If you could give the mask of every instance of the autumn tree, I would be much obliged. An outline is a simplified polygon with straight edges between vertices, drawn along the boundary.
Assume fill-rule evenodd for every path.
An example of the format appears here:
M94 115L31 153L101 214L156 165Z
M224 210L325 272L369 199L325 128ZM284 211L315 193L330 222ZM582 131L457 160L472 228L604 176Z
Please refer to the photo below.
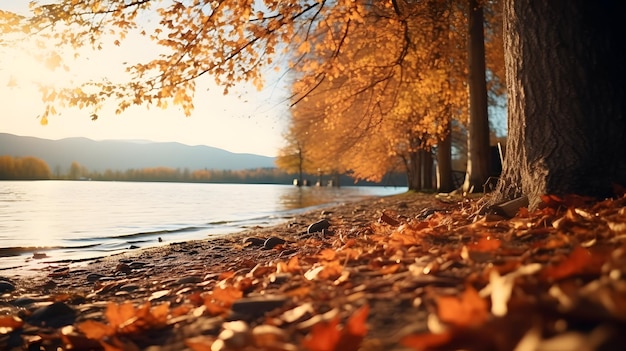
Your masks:
M437 44L454 43L459 47L466 47L444 34L464 34L466 25L438 20L449 17L459 8L467 8L465 1L382 2L342 1L327 2L307 1L223 1L219 2L195 1L188 2L59 0L51 3L34 3L32 16L25 17L4 13L0 17L0 28L14 37L17 33L36 34L37 45L50 50L40 50L38 54L51 68L68 67L59 54L64 45L73 49L88 46L98 49L107 44L122 45L127 35L138 34L152 40L162 49L152 60L131 64L127 67L128 80L112 81L106 78L73 83L69 86L42 86L41 91L47 106L41 117L44 124L60 107L73 106L91 109L95 119L105 102L113 101L119 114L132 105L154 105L164 108L172 104L180 106L188 115L192 109L196 78L210 75L227 90L240 81L247 80L261 87L263 69L273 64L281 52L299 53L291 65L309 73L300 81L299 96L307 96L323 82L334 80L349 72L351 77L364 76L365 80L347 79L350 89L341 89L340 97L364 100L369 96L363 121L370 125L380 125L380 117L394 113L397 118L428 120L427 116L400 111L394 96L420 79L417 70L431 64L427 71L448 66L449 56L436 57ZM423 136L421 141L409 140L403 144L407 150L418 144L430 145ZM349 40L357 40L364 45L358 49L350 49ZM438 40L423 40L428 34L436 34ZM156 19L156 24L144 21L148 17ZM414 168L417 161L408 159ZM307 60L307 54L312 54L313 60ZM445 124L440 124L438 128L445 130ZM419 31L421 25L428 30ZM430 57L420 57L424 52ZM362 64L353 66L354 61Z
M38 158L30 156L24 157L14 157L6 155L0 157L0 179L5 180L45 180L50 179L51 175L50 169L46 162Z
M591 2L582 0L559 1L506 0L504 4L505 52L507 76L509 134L502 178L497 189L502 200L527 195L531 207L537 207L541 194L577 194L602 197L612 195L616 184L626 185L626 151L625 72L625 6L624 1L614 0Z
M294 128L293 124L292 124L289 131L285 135L285 140L286 144L280 149L275 162L277 167L285 171L289 174L297 174L298 186L304 185L304 181L303 176L305 171L311 171L307 166L310 162L305 157L306 146L303 138L298 136L298 132Z
M306 124L324 145L317 151L325 154L327 159L338 159L359 178L376 179L395 167L399 159L408 176L410 189L418 190L431 184L428 165L432 164L430 149L440 141L444 141L438 151L438 165L445 169L439 173L439 190L452 191L449 135L452 117L465 123L467 104L467 4L460 2L426 1L390 9L370 8L362 21L343 33L327 32L316 35L306 47L312 57L299 68L303 77L299 76L294 90L304 92L304 96L296 101L294 119L297 124ZM475 120L483 119L481 126L487 127L486 140L472 143L489 151L489 132L486 112L485 49L476 56L482 56L483 104L485 114L475 113ZM343 42L341 50L330 50L325 56L317 48L316 39L322 35L340 37ZM321 64L346 67L334 75L306 74L313 71L309 66L317 67ZM301 109L314 111L318 116L313 124L308 116L303 122ZM494 69L490 75L494 83L490 88L497 88L500 70ZM480 190L487 176L483 171L476 179ZM500 33L493 30L486 36L491 40ZM496 3L492 1L489 14L496 13ZM299 86L315 86L315 91L307 91ZM491 61L493 67L502 67L503 63ZM489 165L487 161L475 160L475 164ZM491 58L501 58L497 53ZM495 22L489 29L498 26ZM480 29L482 34L482 16Z

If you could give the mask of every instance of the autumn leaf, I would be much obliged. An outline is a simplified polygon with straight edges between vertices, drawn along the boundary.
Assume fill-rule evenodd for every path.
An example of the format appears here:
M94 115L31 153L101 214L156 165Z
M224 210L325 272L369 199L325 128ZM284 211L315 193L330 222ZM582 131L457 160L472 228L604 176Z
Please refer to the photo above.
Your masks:
M448 343L451 339L451 335L448 331L443 333L428 333L407 335L401 339L400 343L404 346L411 348L415 350L426 350L437 347L442 346Z
M213 337L201 335L203 336L199 336L185 339L185 345L194 351L213 351L212 346L216 338Z
M292 256L287 263L283 262L282 261L277 263L276 272L277 274L285 272L286 273L296 273L301 272L302 269L299 263L298 257L296 256Z
M480 297L477 291L472 287L468 285L460 297L448 296L440 296L436 298L438 315L441 321L455 325L459 327L466 327L479 325L486 321L489 315L486 301Z
M592 262L592 254L586 249L578 245L570 254L567 258L563 260L556 265L546 267L542 273L543 277L554 280L558 280L579 274Z
M15 316L0 316L0 334L5 334L14 330L22 327L24 323L23 320Z
M318 255L318 256L321 260L332 261L335 259L336 255L336 251L332 249L323 249Z
M313 326L311 331L305 338L302 343L305 348L311 351L334 351L338 343L341 336L341 332L339 329L339 317L336 317L327 322L325 321L316 324Z
M335 349L343 351L357 351L367 333L368 329L366 324L370 308L369 305L365 305L354 312L347 322L346 325L342 331L340 339Z
M90 320L86 320L85 322L79 323L77 327L87 338L96 340L100 340L106 336L110 336L115 333L115 329L113 326L109 325L96 321Z
M490 236L482 237L479 240L469 244L467 246L470 251L483 252L491 252L497 250L501 245L501 241Z
M343 328L339 328L339 318L338 316L327 322L320 322L313 326L311 331L303 341L303 346L311 351L357 351L359 348L363 339L367 333L367 328L366 323L369 312L369 306L365 305L354 312L348 320Z

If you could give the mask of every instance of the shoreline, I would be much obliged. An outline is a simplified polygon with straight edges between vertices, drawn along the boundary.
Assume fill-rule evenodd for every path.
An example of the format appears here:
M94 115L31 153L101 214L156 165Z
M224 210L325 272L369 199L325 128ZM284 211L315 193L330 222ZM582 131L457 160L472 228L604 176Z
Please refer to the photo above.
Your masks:
M239 245L244 238L252 236L278 236L289 239L305 232L309 225L321 219L332 219L332 217L339 217L344 218L358 212L368 209L372 211L370 220L375 220L376 215L384 209L376 204L385 204L389 207L394 207L394 203L403 202L408 192L392 195L367 197L369 198L328 205L317 205L312 209L297 212L292 215L283 216L274 224L267 226L254 226L234 232L215 234L208 234L203 238L187 240L175 240L151 246L117 250L111 254L105 253L94 257L59 259L55 261L51 255L40 259L24 256L19 257L27 260L23 265L4 268L0 269L0 277L5 277L17 279L21 277L28 278L45 275L52 271L66 267L70 269L77 268L83 269L87 266L107 262L106 264L117 259L130 259L153 253L166 252L171 251L171 246L192 246L201 242L211 242L217 240L223 240L233 245ZM434 195L419 195L430 197L434 199Z

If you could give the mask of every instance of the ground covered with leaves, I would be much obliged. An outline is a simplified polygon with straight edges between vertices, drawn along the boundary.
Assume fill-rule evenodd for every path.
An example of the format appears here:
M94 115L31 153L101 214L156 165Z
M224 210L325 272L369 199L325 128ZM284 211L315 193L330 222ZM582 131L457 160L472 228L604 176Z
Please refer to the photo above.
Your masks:
M545 196L543 206L532 213L522 208L515 218L476 214L481 206L477 200L411 193L347 204L295 217L286 224L271 228L256 228L243 233L215 239L182 243L117 256L82 265L56 265L33 277L0 276L0 349L7 350L246 350L518 350L623 350L626 343L626 219L626 196L600 202L578 197Z

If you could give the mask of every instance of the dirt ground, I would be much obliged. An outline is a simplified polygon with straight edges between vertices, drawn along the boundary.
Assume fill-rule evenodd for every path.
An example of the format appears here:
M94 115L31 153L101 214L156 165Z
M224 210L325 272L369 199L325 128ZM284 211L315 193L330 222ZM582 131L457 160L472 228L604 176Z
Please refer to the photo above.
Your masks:
M254 229L220 238L180 243L118 255L75 266L61 266L28 278L6 274L0 277L0 349L9 350L385 350L623 350L626 341L626 227L626 197L599 202L575 197L545 197L545 207L531 213L523 210L514 218L477 214L477 200L410 193L390 197L369 199L299 215L276 227Z

